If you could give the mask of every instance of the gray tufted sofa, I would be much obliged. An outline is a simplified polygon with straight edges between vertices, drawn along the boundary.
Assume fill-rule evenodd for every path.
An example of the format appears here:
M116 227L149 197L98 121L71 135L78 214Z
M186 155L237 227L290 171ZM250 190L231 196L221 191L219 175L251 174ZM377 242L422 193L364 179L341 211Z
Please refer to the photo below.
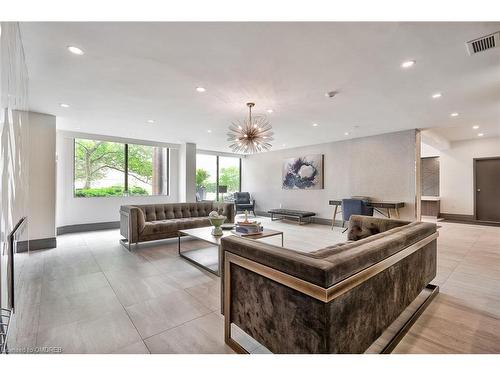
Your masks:
M129 205L120 207L120 234L127 240L121 242L130 249L130 245L134 243L164 239L177 237L177 230L211 226L208 217L210 211L215 211L227 217L226 223L230 223L234 222L234 205L230 203L208 202L198 202L194 203L177 203L142 205Z
M231 338L231 324L235 324L274 353L364 353L414 300L417 304L417 312L421 312L438 292L438 287L429 284L436 276L437 237L436 224L404 221L353 215L349 220L348 242L305 253L233 236L222 239L222 247L224 259L223 278L223 308L225 319L225 341L236 351L245 352L244 348ZM390 352L405 332L402 328L377 352ZM418 313L412 313L409 324L418 317ZM425 303L419 303L424 296Z

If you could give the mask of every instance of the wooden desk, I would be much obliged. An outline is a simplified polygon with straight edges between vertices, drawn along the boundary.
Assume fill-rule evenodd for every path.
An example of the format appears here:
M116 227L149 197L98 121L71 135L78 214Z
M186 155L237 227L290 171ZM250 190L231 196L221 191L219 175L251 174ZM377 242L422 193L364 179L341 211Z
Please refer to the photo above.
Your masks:
M388 218L391 218L391 210L395 211L393 217L398 218L400 217L399 213L399 209L405 206L405 202L389 201L369 201L368 204L372 208L379 213ZM329 200L329 205L334 205L334 210L332 222L332 229L334 226L337 214L341 213L342 211L338 209L339 205L341 208L342 200Z

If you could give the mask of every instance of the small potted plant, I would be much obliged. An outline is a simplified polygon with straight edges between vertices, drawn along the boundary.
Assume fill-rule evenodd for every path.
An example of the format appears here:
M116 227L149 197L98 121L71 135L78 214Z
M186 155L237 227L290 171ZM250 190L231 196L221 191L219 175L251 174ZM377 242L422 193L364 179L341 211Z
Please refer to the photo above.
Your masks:
M221 215L216 211L211 211L209 215L209 220L210 222L214 227L211 232L213 236L222 236L223 232L221 226L224 222L226 220L226 216L222 215Z

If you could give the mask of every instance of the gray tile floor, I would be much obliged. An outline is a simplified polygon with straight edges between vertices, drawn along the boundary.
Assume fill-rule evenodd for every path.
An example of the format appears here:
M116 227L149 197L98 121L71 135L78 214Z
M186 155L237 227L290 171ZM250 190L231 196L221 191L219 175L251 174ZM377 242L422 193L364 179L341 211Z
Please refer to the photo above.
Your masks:
M16 318L12 326L10 346L11 350L32 347L61 347L64 353L232 353L223 341L223 318L220 313L219 278L195 267L178 256L176 239L159 243L141 245L131 253L118 243L120 237L117 229L59 236L57 249L18 254L16 258L16 274L18 297ZM443 223L440 229L437 283L442 291L395 351L401 353L456 352L500 352L500 228ZM291 223L270 221L262 217L265 226L283 230L285 234L285 246L300 250L311 250L342 241L346 238L340 228L331 229L322 225L299 226ZM263 348L240 332L236 332L237 339L253 352L266 352ZM182 248L202 246L201 242L185 239ZM262 241L279 244L280 238L272 237Z

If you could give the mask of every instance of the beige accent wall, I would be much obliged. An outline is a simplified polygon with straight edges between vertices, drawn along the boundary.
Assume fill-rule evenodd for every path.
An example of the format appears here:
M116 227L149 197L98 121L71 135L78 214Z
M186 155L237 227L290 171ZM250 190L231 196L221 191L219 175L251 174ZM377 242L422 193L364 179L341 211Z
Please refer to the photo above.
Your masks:
M354 195L368 196L375 199L405 202L405 207L401 211L401 217L407 219L415 219L416 169L416 130L405 131L335 142L269 152L248 156L242 160L242 190L250 192L256 200L257 210L262 211L278 207L312 211L320 218L331 219L333 209L327 202L332 199L348 198ZM309 154L324 154L324 190L284 190L281 186L281 175L282 163L284 159Z
M55 223L56 219L56 116L39 113L29 112L29 179L28 217L29 223L29 240L38 239L54 238L56 235Z

